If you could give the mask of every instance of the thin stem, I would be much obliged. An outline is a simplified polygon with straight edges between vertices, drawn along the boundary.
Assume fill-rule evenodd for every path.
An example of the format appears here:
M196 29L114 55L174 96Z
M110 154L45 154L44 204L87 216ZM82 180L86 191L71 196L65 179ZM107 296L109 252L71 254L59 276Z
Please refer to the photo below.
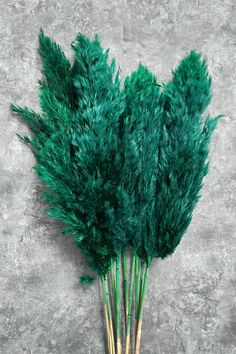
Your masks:
M139 275L140 277L139 270L139 259L138 255L135 255L135 318L137 319L138 314L139 298Z
M140 350L141 331L142 325L143 311L144 305L144 301L147 290L148 278L148 276L150 268L151 259L149 256L148 261L147 265L146 263L144 278L143 281L143 285L141 293L140 301L139 306L138 320L137 325L136 339L135 348L135 354L139 354Z
M110 272L111 278L112 290L115 295L115 281L113 268L114 264L113 262L110 266Z
M111 263L110 268L110 272L111 288L112 297L113 309L114 317L114 321L115 323L116 313L116 309L115 302L116 304L115 291L115 284L114 267L114 263L115 262Z
M131 331L132 313L132 305L133 295L134 279L135 261L135 256L132 256L131 269L130 284L129 293L128 312L127 324L126 335L126 349L125 354L129 354L130 352L130 335Z
M110 334L110 338L111 352L114 354L115 354L115 350L114 333L113 328L112 313L111 308L110 297L109 293L107 277L106 276L105 285L106 295L107 311L108 315L108 319Z
M141 261L141 265L140 278L139 296L139 305L137 306L140 306L140 300L143 289L143 283L145 271L145 265L144 261ZM138 307L138 311L139 313L139 309Z
M106 327L107 341L108 352L109 354L113 354L112 349L111 342L110 325L109 327L108 313L107 304L106 287L105 283L106 279L106 276L101 276L102 294L103 303L104 307L104 314Z
M143 284L145 269L145 264L143 260L141 260L141 264L139 270L139 287L137 287L136 292L137 290L136 295L138 298L138 303L136 303L136 307L135 324L135 344L136 346L136 341L138 325L138 320L140 304L140 301L143 289Z
M135 287L135 316L134 343L134 347L136 344L136 340L138 325L138 321L139 307L140 299L142 292L143 286L144 268L144 263L145 262L141 261L141 266L139 266L139 259L137 263L138 256L137 255L135 266L135 276L136 280ZM138 262L138 267L137 265ZM138 280L137 278L138 276Z
M125 322L125 331L127 328L128 310L128 290L129 292L128 285L127 268L127 259L126 250L124 250L122 254L123 272L123 294L124 304Z
M116 342L117 354L121 354L122 349L121 340L121 322L120 303L120 255L117 256L116 265L116 334L117 334L116 338Z

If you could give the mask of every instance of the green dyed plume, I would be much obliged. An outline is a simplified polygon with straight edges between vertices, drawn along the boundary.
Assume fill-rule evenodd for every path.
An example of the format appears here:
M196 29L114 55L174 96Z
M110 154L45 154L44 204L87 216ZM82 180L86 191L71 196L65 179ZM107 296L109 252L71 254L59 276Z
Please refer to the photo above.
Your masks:
M174 252L191 220L193 210L200 196L203 178L207 174L209 143L219 117L205 119L202 115L211 99L211 80L207 71L206 60L193 51L184 59L173 73L173 79L163 87L159 85L155 76L144 66L140 64L137 70L125 79L123 87L114 60L108 63L109 50L103 51L98 35L93 41L80 33L72 46L75 55L73 64L70 63L58 45L40 31L38 52L42 60L42 79L39 83L39 93L41 113L37 113L26 107L10 106L27 124L32 133L31 137L20 136L22 140L31 146L36 159L35 171L45 186L43 197L48 203L47 213L53 218L62 221L65 225L63 233L71 235L76 243L87 257L90 265L100 275L104 275L112 262L126 247L146 262L149 258L158 257L164 258Z

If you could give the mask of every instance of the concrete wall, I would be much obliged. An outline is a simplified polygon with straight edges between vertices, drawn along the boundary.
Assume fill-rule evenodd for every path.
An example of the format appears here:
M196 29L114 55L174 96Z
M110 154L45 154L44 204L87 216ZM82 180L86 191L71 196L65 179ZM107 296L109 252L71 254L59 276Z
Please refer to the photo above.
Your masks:
M236 56L236 4L234 0L140 0L136 1L122 0L113 1L105 0L0 0L0 86L1 90L0 151L0 353L7 354L64 354L75 353L84 354L105 353L98 280L90 289L80 285L78 279L86 270L85 262L69 237L60 237L61 225L43 215L43 205L40 199L40 184L33 172L34 159L30 150L17 139L16 132L27 132L27 128L9 112L9 102L37 107L37 81L40 77L40 62L36 53L38 32L41 27L60 44L70 57L70 45L78 31L91 36L98 32L105 48L110 47L111 55L115 57L122 70L122 76L128 74L141 61L157 74L160 81L165 81L170 78L172 68L192 49L200 51L208 58L209 70L213 78L213 98L209 110L212 115L225 114L215 133L211 147L211 165L202 193L203 197L196 210L188 232L173 256L163 261L157 260L152 268L145 311L142 344L142 353L176 354L231 354L236 353L235 251L236 211L236 122L235 118L236 102Z

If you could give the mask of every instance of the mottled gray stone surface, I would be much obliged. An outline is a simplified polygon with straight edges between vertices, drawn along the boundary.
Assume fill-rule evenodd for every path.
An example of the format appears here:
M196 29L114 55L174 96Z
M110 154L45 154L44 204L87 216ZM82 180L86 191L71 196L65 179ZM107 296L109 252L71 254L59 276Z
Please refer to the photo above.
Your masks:
M104 339L98 282L89 289L78 284L78 278L86 269L84 261L69 237L60 237L61 226L43 215L43 205L40 201L40 185L32 170L34 159L29 149L17 139L15 132L26 132L27 128L9 112L9 102L37 107L37 81L40 77L40 62L36 54L37 38L40 26L61 44L67 54L71 55L69 46L78 31L92 36L96 31L100 34L104 47L108 47L122 69L122 75L126 75L141 61L157 74L161 82L170 78L171 69L192 49L198 50L208 57L209 70L213 78L213 99L209 110L211 114L225 114L214 136L210 152L211 164L202 193L203 197L196 210L188 232L173 256L163 261L156 261L152 268L145 311L142 344L142 353L181 354L231 354L236 353L236 285L235 266L236 200L236 92L235 88L236 78L236 4L234 0L140 0L136 1L82 0L0 0L0 87L1 91L0 152L0 354L65 354L74 353L85 354L104 353Z

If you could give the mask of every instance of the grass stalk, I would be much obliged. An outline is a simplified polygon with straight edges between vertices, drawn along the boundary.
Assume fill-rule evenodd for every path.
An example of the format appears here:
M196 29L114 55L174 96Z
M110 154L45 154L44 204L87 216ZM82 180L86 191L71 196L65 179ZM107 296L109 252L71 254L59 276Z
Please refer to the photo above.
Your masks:
M144 275L144 263L142 260L139 265L139 258L137 262L137 260L138 256L137 255L135 266L135 276L136 280L135 285L135 326L134 341L134 345L136 345L136 341L138 322L138 318L140 303L140 299L142 292L143 281ZM138 266L137 264L138 262Z
M113 262L110 266L110 274L111 290L111 298L112 308L114 316L114 320L113 327L115 327L116 317L116 302L115 281L114 268L115 262Z
M138 314L139 300L139 283L140 279L139 264L139 259L138 255L135 255L135 318L137 319Z
M106 276L101 276L102 294L103 303L104 311L104 315L106 328L107 340L107 344L108 352L109 354L113 354L112 347L111 335L110 331L110 327L108 317L107 297L106 294Z
M125 332L127 329L128 311L128 291L129 293L128 285L127 268L127 257L126 250L124 250L122 254L123 275L123 296L124 304L125 322Z
M126 339L125 354L130 354L131 332L132 313L133 294L134 282L135 264L135 257L134 255L132 256L131 267L130 283L129 292L128 311L127 323L126 334Z
M121 314L120 307L121 309L120 300L120 255L118 255L116 261L116 286L115 290L116 298L116 346L117 354L121 354L122 350L121 337Z
M138 317L140 305L140 301L143 289L143 283L145 271L145 265L144 261L141 261L141 263L139 271L139 281L138 298L138 306L135 319L136 319L135 324L135 344L136 342L137 331L138 321Z
M110 335L110 337L111 353L115 354L115 347L114 334L113 325L112 312L111 307L110 296L109 291L107 277L105 281L106 299L107 306L108 320Z
M147 291L148 277L149 272L150 268L151 258L150 259L149 257L148 262L145 266L145 270L142 287L140 297L139 304L139 308L137 322L136 338L135 343L135 354L139 354L140 352L140 348L141 334L142 324L143 312L145 296Z

